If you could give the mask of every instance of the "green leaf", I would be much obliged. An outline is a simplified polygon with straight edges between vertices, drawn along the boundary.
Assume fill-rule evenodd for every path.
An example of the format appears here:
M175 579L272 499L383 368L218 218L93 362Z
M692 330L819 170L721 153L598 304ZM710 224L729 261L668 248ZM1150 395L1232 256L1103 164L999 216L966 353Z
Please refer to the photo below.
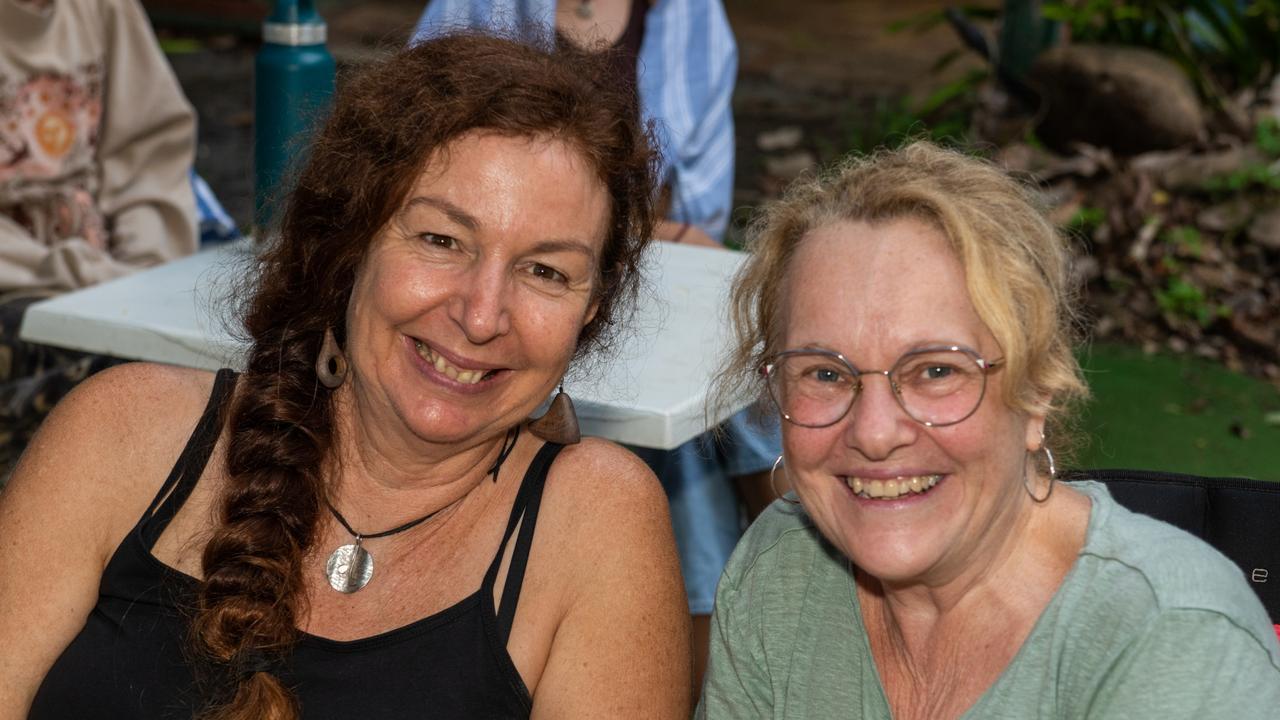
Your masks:
M950 65L965 52L959 49L954 49L943 54L931 65L929 70L930 74L937 74Z
M978 85L990 75L988 70L975 70L969 72L963 77L942 86L929 95L916 108L916 112L921 115L928 115L952 100L967 94L975 92Z
M1255 131L1255 142L1259 149L1270 157L1280 157L1280 120L1271 116L1265 116L1258 124Z
M200 40L189 38L161 38L158 42L163 53L167 55L177 55L190 54L201 51L204 46Z

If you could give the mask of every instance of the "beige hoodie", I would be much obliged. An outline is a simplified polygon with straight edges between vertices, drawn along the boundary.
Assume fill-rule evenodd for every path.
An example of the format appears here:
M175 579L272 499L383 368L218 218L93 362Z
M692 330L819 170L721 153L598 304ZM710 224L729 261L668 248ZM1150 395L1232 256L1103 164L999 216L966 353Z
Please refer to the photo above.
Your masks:
M164 57L137 0L0 0L0 302L18 296L49 295L94 284L194 252L197 242L195 203L188 175L194 158L195 116Z

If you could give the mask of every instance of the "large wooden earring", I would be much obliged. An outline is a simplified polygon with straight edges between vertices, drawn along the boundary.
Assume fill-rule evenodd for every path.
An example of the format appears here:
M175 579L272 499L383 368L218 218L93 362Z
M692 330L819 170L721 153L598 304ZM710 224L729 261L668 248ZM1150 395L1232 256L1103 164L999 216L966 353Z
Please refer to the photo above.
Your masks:
M344 380L348 368L346 360L334 337L331 328L326 328L323 343L315 364L315 372L320 382L327 388L334 389L340 386Z
M529 429L532 434L546 441L563 445L577 444L581 438L577 416L572 401L561 386L546 413L529 424Z

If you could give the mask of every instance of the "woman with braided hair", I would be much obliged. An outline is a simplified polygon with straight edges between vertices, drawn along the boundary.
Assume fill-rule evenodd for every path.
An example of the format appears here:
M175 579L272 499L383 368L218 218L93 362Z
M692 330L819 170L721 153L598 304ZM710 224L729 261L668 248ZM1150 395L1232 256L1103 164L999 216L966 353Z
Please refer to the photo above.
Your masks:
M625 90L603 81L609 69L596 59L468 33L439 38L400 52L345 83L301 173L244 315L252 345L242 375L128 364L94 377L54 410L0 498L0 647L0 718L303 718L687 716L688 622L664 495L645 465L615 445L578 437L562 395L539 421L527 418L555 390L571 360L603 342L635 289L637 261L652 230L653 154Z

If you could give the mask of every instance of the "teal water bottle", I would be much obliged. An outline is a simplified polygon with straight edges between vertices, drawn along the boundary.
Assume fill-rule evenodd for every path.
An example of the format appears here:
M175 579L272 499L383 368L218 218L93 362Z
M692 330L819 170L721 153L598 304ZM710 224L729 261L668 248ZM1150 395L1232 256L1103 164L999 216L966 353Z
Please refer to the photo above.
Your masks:
M263 24L263 42L255 61L254 147L255 186L255 223L259 229L266 228L273 219L277 208L275 204L287 189L280 184L307 146L310 132L317 127L322 116L327 110L334 88L335 62L326 45L327 27L314 8L313 0L277 0L273 10Z

